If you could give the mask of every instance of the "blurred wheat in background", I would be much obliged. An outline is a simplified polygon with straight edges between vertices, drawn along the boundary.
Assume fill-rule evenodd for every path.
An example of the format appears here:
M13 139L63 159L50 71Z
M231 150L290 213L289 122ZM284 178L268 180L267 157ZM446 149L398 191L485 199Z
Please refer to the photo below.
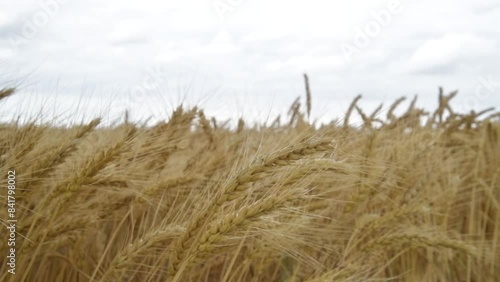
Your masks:
M16 275L7 273L7 241L1 243L0 281L301 281L496 281L500 275L500 125L498 116L489 110L465 114L454 112L449 102L456 94L439 93L439 108L429 113L417 107L415 98L401 115L396 113L406 98L399 99L387 108L379 107L374 113L365 113L357 104L361 96L355 98L343 120L319 125L310 120L311 94L306 75L306 103L298 99L291 106L288 117L279 117L270 124L249 125L241 118L236 129L207 116L201 108L178 107L168 119L151 127L127 119L120 125L102 126L100 118L78 126L60 127L50 124L12 122L0 124L0 174L4 180L8 170L16 169L17 254ZM4 223L7 218L7 202L3 181L0 216ZM0 90L0 99L7 99L15 89ZM361 116L362 124L352 126L353 115ZM2 227L0 238L8 238L8 230Z

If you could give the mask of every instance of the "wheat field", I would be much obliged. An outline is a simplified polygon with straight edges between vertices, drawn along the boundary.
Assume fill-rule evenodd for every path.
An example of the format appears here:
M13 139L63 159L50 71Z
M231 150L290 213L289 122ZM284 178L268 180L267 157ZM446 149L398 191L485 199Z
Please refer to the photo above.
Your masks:
M307 94L303 102L298 98L290 108L289 115L277 118L273 123L250 125L240 118L236 128L206 116L202 109L179 106L165 121L149 126L125 118L121 125L103 126L99 118L85 124L64 127L49 124L12 122L0 124L1 220L8 227L7 178L15 170L15 234L5 227L0 228L1 281L44 281L57 282L80 281L288 281L499 281L500 273L500 117L491 111L455 113L449 102L457 93L439 93L439 108L429 112L402 98L387 107L380 106L374 113L366 113L357 105L362 96L356 97L342 119L319 125L310 121L311 95L306 78ZM15 275L11 270L8 240L15 235ZM0 100L15 94L15 89L2 89ZM352 123L354 116L361 118L362 123Z

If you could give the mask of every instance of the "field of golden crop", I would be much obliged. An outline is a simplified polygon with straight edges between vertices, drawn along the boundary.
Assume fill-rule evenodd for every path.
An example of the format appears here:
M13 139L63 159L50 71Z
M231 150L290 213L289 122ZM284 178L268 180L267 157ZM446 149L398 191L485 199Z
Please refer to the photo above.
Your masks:
M102 126L100 118L79 126L65 127L16 122L0 124L1 221L7 226L9 202L7 196L8 175L15 171L15 275L9 272L9 228L0 228L0 281L36 281L59 282L84 281L290 281L499 281L500 273L500 124L498 115L489 112L456 114L448 103L456 93L448 95L440 92L438 110L427 112L416 107L414 100L403 114L395 114L403 105L403 98L386 108L379 107L374 113L365 113L356 105L360 97L354 100L343 120L320 126L309 123L310 93L302 105L298 99L292 106L288 117L282 117L269 125L248 125L241 119L235 129L205 116L202 109L180 107L168 118L152 127L129 121L113 126ZM355 127L349 123L356 114L364 121ZM0 99L13 95L11 89L0 90Z

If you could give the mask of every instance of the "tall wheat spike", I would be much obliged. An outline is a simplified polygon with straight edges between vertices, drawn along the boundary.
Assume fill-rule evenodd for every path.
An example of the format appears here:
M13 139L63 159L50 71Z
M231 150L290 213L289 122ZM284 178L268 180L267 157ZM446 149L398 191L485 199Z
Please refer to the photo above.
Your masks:
M307 74L304 74L305 87L306 93L306 104L307 114L308 118L310 118L312 103L312 96L309 83L309 79Z

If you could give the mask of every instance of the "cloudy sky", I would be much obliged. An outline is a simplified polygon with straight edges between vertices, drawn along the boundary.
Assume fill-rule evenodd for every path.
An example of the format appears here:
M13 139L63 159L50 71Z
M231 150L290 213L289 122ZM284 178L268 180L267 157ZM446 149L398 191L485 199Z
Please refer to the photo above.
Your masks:
M342 1L332 0L287 1L283 0L140 0L0 0L0 86L19 85L20 93L1 104L0 119L5 120L17 115L32 115L43 109L44 118L63 120L101 115L112 120L129 108L133 117L162 119L179 103L202 105L208 115L223 119L243 117L261 121L286 111L295 98L304 95L303 73L309 74L313 99L313 116L323 122L342 115L355 95L363 94L362 106L369 111L381 103L387 106L397 97L419 95L419 105L429 108L436 106L438 87L443 86L446 91L460 90L454 104L457 108L466 111L494 106L500 109L500 0L465 1L367 0Z

